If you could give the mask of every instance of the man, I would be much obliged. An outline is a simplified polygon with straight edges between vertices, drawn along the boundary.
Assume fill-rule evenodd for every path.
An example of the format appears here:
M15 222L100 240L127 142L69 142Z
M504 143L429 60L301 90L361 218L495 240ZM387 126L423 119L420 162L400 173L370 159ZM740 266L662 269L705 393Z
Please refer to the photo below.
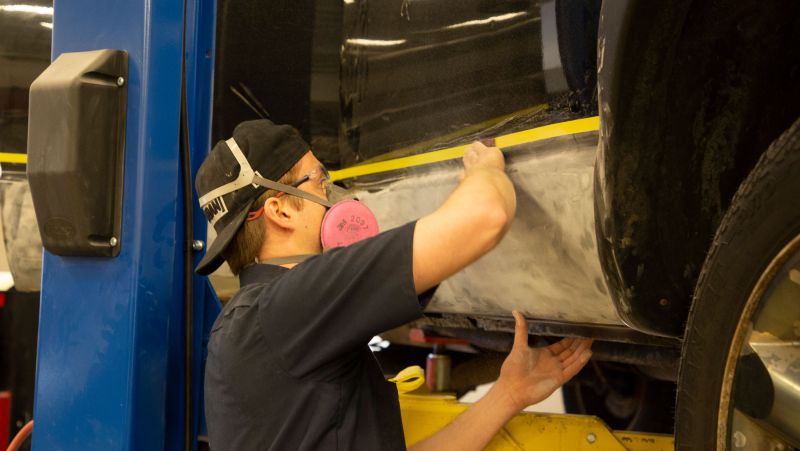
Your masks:
M464 172L460 184L438 210L416 221L349 246L321 252L320 233L329 193L325 170L293 128L261 120L242 123L234 131L232 140L218 143L198 171L196 182L200 203L219 235L196 270L207 275L225 260L240 277L241 290L228 302L212 328L206 367L205 400L210 443L213 450L288 450L323 449L360 450L405 449L396 388L385 380L367 344L374 335L419 317L433 287L491 250L501 239L515 214L515 189L504 172L504 159L500 150L475 143L463 158ZM584 367L590 356L590 341L567 339L543 349L529 349L525 320L515 311L516 331L513 349L503 365L499 379L487 395L442 431L416 445L414 449L453 450L482 449L505 422L524 407L542 400ZM268 190L253 181L278 189Z

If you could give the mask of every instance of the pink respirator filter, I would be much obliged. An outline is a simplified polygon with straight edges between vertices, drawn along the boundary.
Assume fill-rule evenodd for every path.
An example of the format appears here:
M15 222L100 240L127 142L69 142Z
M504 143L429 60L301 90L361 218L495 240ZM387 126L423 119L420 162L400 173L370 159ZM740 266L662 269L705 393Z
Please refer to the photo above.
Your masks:
M375 236L379 233L377 219L367 206L357 200L346 200L337 203L325 214L321 227L321 242L324 249L347 246L362 240Z

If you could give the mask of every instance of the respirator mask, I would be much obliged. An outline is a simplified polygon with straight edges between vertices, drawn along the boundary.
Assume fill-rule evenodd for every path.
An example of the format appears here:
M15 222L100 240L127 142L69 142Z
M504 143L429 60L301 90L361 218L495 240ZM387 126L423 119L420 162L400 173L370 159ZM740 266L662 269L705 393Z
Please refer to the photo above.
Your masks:
M323 166L318 169L302 177L292 184L288 185L265 179L257 175L254 176L253 183L263 187L279 191L278 196L285 194L302 198L321 205L328 208L321 222L320 239L324 251L337 247L347 246L354 243L377 235L379 231L377 221L372 211L364 204L357 200L344 189L331 183L329 176ZM309 192L301 190L299 186L307 182L316 182L321 184L327 195L326 199ZM263 212L263 208L249 214L247 220L253 220L258 218Z

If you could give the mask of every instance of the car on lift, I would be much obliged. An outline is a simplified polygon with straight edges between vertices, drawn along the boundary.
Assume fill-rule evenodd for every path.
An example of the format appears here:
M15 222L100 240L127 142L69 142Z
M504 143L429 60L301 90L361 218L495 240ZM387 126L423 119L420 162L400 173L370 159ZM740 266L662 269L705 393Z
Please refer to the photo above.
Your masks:
M790 2L708 2L490 1L486 0L414 2L396 0L378 3L362 1L326 2L259 7L258 2L220 2L216 46L213 140L224 139L239 120L266 115L299 127L323 162L340 172L343 184L359 193L387 229L419 217L437 206L457 182L460 163L456 159L376 173L388 161L404 167L402 157L437 155L479 138L494 138L505 150L509 173L517 189L518 214L507 236L494 252L440 286L418 326L432 333L465 338L481 350L506 350L512 307L525 312L534 336L582 335L595 337L595 364L564 392L570 410L601 415L614 426L664 430L672 423L673 381L677 380L677 439L680 447L711 449L748 436L751 443L778 438L798 445L799 394L778 380L798 380L791 351L777 352L781 344L796 343L798 307L787 307L783 317L765 313L789 301L773 300L765 287L784 284L798 255L798 187L797 120L800 116L798 4ZM766 387L757 406L740 387L758 380ZM594 131L579 127L597 114L600 125Z
M412 325L430 334L465 339L478 351L454 367L454 382L464 388L492 378L498 352L507 351L513 326L510 309L525 312L531 335L543 341L562 336L595 337L594 362L563 393L569 412L600 414L612 427L671 432L676 392L675 431L678 448L723 449L742 444L754 447L800 445L797 338L800 321L800 199L800 84L800 6L794 2L651 2L491 0L271 2L218 0L215 60L212 142L229 137L237 122L262 116L297 127L333 173L375 211L384 229L415 219L435 208L457 183L461 162L448 156L475 139L493 138L506 154L508 172L518 191L518 214L505 240L489 255L440 286L422 319ZM223 297L236 287L224 270L211 277Z

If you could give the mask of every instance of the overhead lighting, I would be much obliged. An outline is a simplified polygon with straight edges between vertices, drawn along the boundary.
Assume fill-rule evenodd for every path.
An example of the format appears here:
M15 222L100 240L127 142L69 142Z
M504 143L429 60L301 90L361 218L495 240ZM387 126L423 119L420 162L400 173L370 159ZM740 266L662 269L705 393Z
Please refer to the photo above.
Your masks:
M471 26L483 25L495 22L507 21L518 17L523 16L529 14L526 12L517 12L515 13L510 13L491 17L484 19L472 20L468 21L447 26L446 29L453 29Z
M44 27L49 29L53 29L53 23L47 22L40 22L40 25Z
M4 5L0 6L0 11L15 12L27 13L53 16L53 7L38 6L32 5L18 4L16 5Z
M406 39L396 40L383 40L361 39L347 39L346 42L347 44L361 46L374 46L378 47L393 46L400 45L406 42Z

